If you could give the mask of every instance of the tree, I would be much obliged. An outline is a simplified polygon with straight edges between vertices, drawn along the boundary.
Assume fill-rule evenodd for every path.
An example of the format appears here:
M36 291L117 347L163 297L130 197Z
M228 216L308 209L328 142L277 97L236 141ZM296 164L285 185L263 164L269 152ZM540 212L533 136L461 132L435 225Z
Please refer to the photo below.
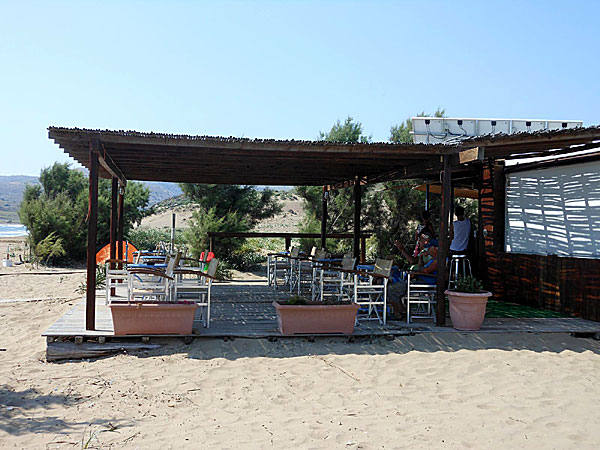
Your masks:
M404 180L393 182L386 182L378 186L369 202L367 214L371 219L374 232L376 237L373 250L378 255L385 255L397 252L393 241L398 240L408 246L414 244L414 236L421 214L424 209L425 193L414 189L414 185L421 184L422 180ZM435 227L439 209L441 205L439 196L431 195L429 209L432 214L432 221Z
M390 141L397 143L412 143L413 141L412 135L410 133L412 130L412 121L408 118L399 125L393 125L390 130ZM438 107L432 117L445 117L445 109L441 109ZM417 117L429 117L432 115L422 112L418 114L417 113Z
M371 136L362 135L363 127L360 122L355 122L352 117L348 116L342 125L339 119L332 127L329 132L319 131L319 140L334 142L351 143L362 142L366 143L371 141Z
M208 232L246 232L252 229L259 221L273 216L282 210L281 203L276 199L274 190L266 189L259 191L252 186L237 185L193 184L183 183L180 185L185 195L191 200L199 204L200 208L194 212L185 235L186 240L190 246L194 257L199 257L200 253L208 248ZM233 239L218 239L213 250L219 259L236 269L243 270L248 269L255 261L245 245L245 240L239 238Z
M353 195L352 188L345 188L329 192L327 203L327 233L338 232L346 232L351 230L353 225ZM301 186L296 188L296 193L304 200L305 219L300 228L301 232L313 233L320 232L320 223L322 215L322 186ZM356 143L360 142L367 143L371 141L371 136L363 135L363 125L349 116L342 124L339 120L331 127L329 132L319 132L319 139L324 141L346 143ZM348 251L350 247L349 242L338 242L329 246L329 250L338 253ZM319 245L316 240L302 240L303 251L314 245ZM363 189L363 199L367 194L367 189ZM365 211L367 203L363 201L363 211ZM369 226L367 221L363 226Z
M369 241L371 254L383 256L396 251L393 242L397 239L406 244L414 241L414 232L419 222L421 213L424 209L425 193L414 189L414 185L421 184L423 180L404 180L363 187L361 222L361 228L374 230L375 236ZM353 201L351 189L341 189L331 192L328 202L328 215L327 232L349 232L353 226ZM297 187L296 192L303 198L306 218L300 229L306 232L320 232L322 187ZM362 125L349 117L343 124L338 121L328 133L319 132L322 140L332 140L340 142L369 142L371 139L362 135ZM413 142L410 134L412 123L408 119L401 124L391 128L390 142ZM435 225L440 205L439 196L431 195L430 200L430 210ZM349 243L330 246L329 250L336 252L344 252L350 249ZM435 117L443 117L446 110L438 108L434 114ZM318 245L317 241L304 242L305 249L311 245ZM422 111L418 116L426 116Z
M42 253L49 254L45 251L57 242L64 249L64 253L57 251L58 245L50 254L53 261L82 259L86 255L87 227L85 222L88 210L88 185L85 175L80 171L71 169L68 163L56 163L51 167L42 169L40 176L40 185L27 186L19 210L19 218L29 231L30 246L37 250L38 244L45 242L39 248ZM124 214L124 231L126 236L134 223L138 223L145 214L149 199L149 191L141 183L129 182L125 191ZM109 241L110 225L111 181L102 179L99 183L98 214L98 245L102 246Z
M181 183L180 186L185 195L192 201L197 203L206 211L214 208L217 217L223 217L230 213L236 213L238 217L243 219L249 229L256 225L259 221L273 216L281 211L281 205L274 196L275 192L269 188L259 191L253 186L241 185L192 184L188 183Z

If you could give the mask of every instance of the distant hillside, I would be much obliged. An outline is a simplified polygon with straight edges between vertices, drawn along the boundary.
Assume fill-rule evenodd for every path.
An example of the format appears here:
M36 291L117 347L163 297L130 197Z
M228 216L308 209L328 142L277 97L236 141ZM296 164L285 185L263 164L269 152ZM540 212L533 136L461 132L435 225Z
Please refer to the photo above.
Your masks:
M39 184L39 177L31 176L18 176L0 176L0 223L18 223L19 220L17 211L21 202L24 191L27 184ZM177 183L155 182L141 182L150 189L150 206L154 205L172 197L180 196L182 192Z
M27 184L38 184L38 177L32 176L0 176L0 223L19 223L17 211Z
M170 228L172 219L172 214L176 212L176 227L182 229L188 228L190 219L194 211L198 209L199 205L191 202L183 195L170 198L155 205L155 213L142 219L140 227L148 229L161 229ZM276 191L276 197L282 204L282 212L274 217L262 221L255 227L254 231L265 232L297 232L299 224L303 222L305 215L303 208L303 201L296 195L288 190L282 190L280 189Z
M150 206L154 205L172 197L176 197L182 194L182 191L177 183L157 182L148 182L146 181L142 183L150 189Z

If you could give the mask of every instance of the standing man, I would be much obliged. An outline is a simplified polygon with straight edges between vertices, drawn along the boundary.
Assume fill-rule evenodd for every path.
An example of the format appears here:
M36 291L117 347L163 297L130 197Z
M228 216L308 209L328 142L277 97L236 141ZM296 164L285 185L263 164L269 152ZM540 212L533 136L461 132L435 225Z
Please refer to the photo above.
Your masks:
M466 255L471 233L471 224L469 219L465 217L465 209L461 206L456 206L455 213L457 220L450 225L450 237L451 241L450 250L450 256L455 255Z

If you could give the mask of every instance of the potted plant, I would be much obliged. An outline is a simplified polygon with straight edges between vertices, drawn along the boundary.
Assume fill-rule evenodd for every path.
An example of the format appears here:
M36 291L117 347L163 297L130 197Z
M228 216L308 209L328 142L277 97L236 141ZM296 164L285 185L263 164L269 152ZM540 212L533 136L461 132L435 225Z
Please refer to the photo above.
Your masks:
M484 290L481 281L470 275L463 277L459 277L456 282L454 289L446 290L444 294L448 295L450 315L452 321L453 327L459 330L470 331L475 331L480 329L485 316L487 302L492 293Z
M197 305L193 302L157 302L129 301L127 302L111 302L110 307L112 315L115 336L126 335L173 334L188 335L192 333L194 318Z
M278 323L280 332L285 335L298 334L352 334L354 330L354 326L359 305L349 302L311 302L299 296L293 296L287 302L275 301L273 303L277 313Z

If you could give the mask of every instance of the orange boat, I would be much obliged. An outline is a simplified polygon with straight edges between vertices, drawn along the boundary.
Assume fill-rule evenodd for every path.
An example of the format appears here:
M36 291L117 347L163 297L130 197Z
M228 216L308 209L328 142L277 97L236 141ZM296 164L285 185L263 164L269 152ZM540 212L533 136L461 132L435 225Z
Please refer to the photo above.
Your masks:
M123 257L119 258L118 254L116 259L121 259L130 262L134 262L133 253L137 251L136 247L132 244L124 240L123 245ZM96 253L96 264L100 265L104 264L106 260L110 259L110 243L106 245ZM118 253L118 241L117 243L117 255Z

